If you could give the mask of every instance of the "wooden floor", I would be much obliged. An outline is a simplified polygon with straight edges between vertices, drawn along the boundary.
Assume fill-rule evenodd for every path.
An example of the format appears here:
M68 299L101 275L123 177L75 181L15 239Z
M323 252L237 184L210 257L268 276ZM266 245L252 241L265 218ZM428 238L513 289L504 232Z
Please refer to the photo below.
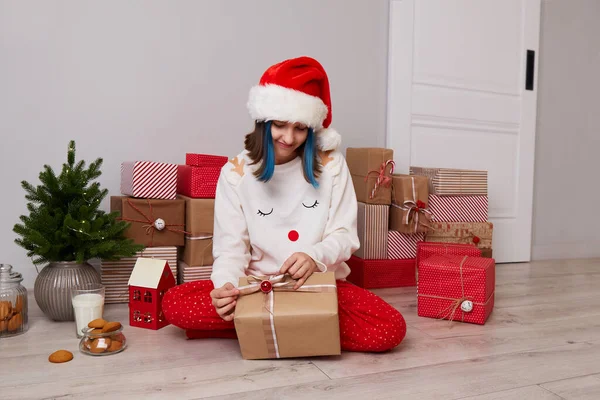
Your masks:
M32 299L30 306L31 323L29 332L19 337L0 339L0 399L109 398L117 399L154 398L196 399L201 398L236 399L304 398L375 399L458 399L481 400L504 399L600 399L600 260L574 260L497 266L496 306L487 324L483 326L447 322L417 317L414 287L375 291L402 312L409 326L406 339L396 350L385 354L344 353L341 357L263 361L245 361L241 359L237 342L233 340L185 340L183 332L171 326L156 332L126 326L125 332L130 347L122 353L108 357L89 357L78 352L78 341L74 336L74 323L55 323L45 319ZM76 354L74 360L65 364L50 364L46 359L51 352L64 348ZM126 321L126 305L106 306L106 319Z

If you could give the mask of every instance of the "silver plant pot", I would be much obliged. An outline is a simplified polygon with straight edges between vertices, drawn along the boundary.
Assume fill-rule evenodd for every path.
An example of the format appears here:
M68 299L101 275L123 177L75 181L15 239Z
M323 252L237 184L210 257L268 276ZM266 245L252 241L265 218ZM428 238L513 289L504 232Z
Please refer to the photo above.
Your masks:
M74 262L52 262L43 268L37 277L34 286L34 293L35 299L42 312L51 319L57 321L74 321L75 318L71 300L71 290L76 286L89 283L101 283L101 278L97 271L88 263L81 264Z

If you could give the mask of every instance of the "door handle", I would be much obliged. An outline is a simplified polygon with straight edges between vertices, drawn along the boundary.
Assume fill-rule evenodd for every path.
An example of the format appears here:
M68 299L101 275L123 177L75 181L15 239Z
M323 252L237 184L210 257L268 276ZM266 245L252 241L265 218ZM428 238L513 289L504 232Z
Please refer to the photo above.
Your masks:
M526 76L525 89L532 91L534 88L534 78L535 56L535 50L527 50L526 72Z

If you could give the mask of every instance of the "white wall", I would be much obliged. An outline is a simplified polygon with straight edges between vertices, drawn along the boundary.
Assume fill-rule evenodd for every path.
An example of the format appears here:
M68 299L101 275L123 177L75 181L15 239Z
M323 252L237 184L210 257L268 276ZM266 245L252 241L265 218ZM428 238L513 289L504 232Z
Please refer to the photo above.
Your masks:
M598 98L600 87L600 0L547 0L542 3L542 10L537 138L536 149L533 254L534 259L593 257L600 256L600 238L597 234L597 228L600 224L600 214L596 209L600 191L598 176L600 169L600 116Z
M15 244L12 228L26 208L20 181L24 179L36 184L38 174L46 163L59 170L65 160L68 140L72 138L77 141L78 157L91 161L100 155L105 160L100 184L118 195L120 162L124 160L147 159L183 164L186 152L202 152L232 156L242 149L244 135L252 126L245 107L248 91L268 66L283 59L308 54L321 61L330 75L333 100L333 126L344 135L344 146L383 146L385 134L388 10L388 0L354 0L150 1L56 1L40 2L0 0L0 126L2 155L0 159L0 185L2 192L0 217L0 262L11 264L26 277L25 286L33 287L35 269L23 250Z

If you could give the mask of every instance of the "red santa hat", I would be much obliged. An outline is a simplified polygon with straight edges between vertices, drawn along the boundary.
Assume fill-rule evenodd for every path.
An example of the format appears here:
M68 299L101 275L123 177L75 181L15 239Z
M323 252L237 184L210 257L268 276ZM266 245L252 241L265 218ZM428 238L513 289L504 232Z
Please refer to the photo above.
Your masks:
M251 88L247 105L251 117L256 121L266 121L277 120L289 122L300 122L315 130L318 146L322 150L334 150L341 144L341 137L335 130L329 127L332 120L331 98L328 77L322 65L314 59L309 57L300 57L281 62L268 68L260 79L259 84Z

